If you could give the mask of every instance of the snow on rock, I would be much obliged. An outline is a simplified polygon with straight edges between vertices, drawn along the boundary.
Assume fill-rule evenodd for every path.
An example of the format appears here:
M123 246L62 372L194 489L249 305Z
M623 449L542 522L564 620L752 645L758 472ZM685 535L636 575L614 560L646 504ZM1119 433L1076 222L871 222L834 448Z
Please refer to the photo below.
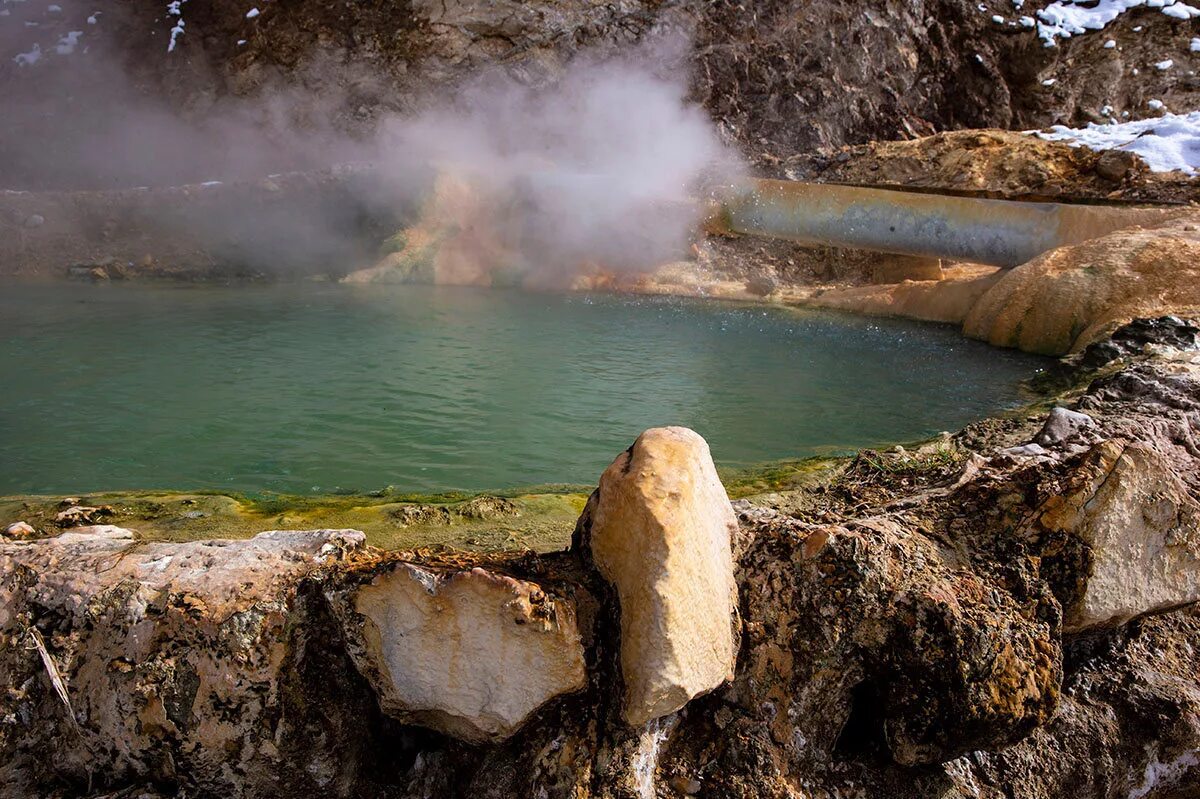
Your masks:
M252 8L246 13L245 18L250 19L254 19L260 15L260 10L256 7Z
M1159 8L1163 13L1174 18L1184 20L1200 17L1200 9L1177 0L1059 0L1036 13L1040 20L1037 25L1038 34L1048 48L1055 46L1057 39L1083 34L1089 31L1100 31L1128 10L1139 7Z
M170 37L167 50L168 53L173 52L176 46L178 37L183 34L185 26L185 22L182 15L182 6L188 0L172 0L167 6L166 13L168 17L175 16L177 21L170 31Z
M1116 149L1130 151L1142 157L1153 171L1164 172L1177 170L1194 176L1200 168L1200 110L1185 114L1166 113L1162 116L1119 123L1090 124L1083 128L1070 128L1060 125L1047 130L1034 132L1039 138L1065 142L1073 146L1084 146L1097 151Z
M1165 6L1162 10L1164 14L1178 19L1185 20L1200 16L1200 10L1192 6L1180 2Z
M55 52L59 55L69 55L74 52L80 38L84 33L81 31L69 31L67 34L60 38L55 48Z
M42 54L40 46L35 43L30 51L21 53L14 57L13 61L19 66L31 66L39 61Z

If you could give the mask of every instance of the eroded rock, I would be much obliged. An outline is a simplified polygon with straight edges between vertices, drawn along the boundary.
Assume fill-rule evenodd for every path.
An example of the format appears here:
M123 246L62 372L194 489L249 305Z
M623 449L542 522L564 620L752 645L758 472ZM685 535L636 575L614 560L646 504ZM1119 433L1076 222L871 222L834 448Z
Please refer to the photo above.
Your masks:
M903 765L938 763L972 750L999 747L1018 740L1051 716L1057 703L1061 664L1054 598L1045 590L1006 590L964 566L928 538L893 519L879 518L846 525L810 525L779 515L750 522L757 533L739 568L742 595L755 597L746 607L746 659L727 695L747 716L737 723L745 731L762 727L793 770L805 771L836 757L886 756Z
M709 691L731 678L736 654L736 588L733 578L731 542L738 525L704 439L687 428L669 427L648 430L604 472L593 500L586 543L599 573L616 588L620 611L620 665L625 684L624 718L635 727L679 709L692 698Z
M1095 430L1096 422L1087 414L1061 407L1056 407L1051 410L1043 427L1036 439L1036 443L1045 447L1060 445L1078 437L1086 431Z
M71 505L58 513L55 517L54 521L56 525L65 528L88 525L98 525L100 519L111 517L115 514L111 507L105 506L92 507L88 506Z
M998 345L1049 355L1059 355L1079 351L1135 317L1191 312L1200 308L1200 234L1196 230L1196 216L1181 212L1181 216L1153 227L1124 229L1089 241L1052 250L1007 272L974 304L964 323L964 334Z
M1200 506L1163 456L1143 443L1109 440L1097 445L1075 475L1067 491L1048 500L1040 510L1039 523L1044 528L1078 538L1086 548L1082 556L1085 562L1065 608L1065 627L1072 631L1100 625L1115 625L1149 612L1175 607L1200 600Z
M586 683L584 651L575 606L563 598L550 595L540 585L482 569L446 572L408 563L398 563L374 575L368 582L333 592L332 598L346 626L355 663L375 689L385 712L406 722L420 724L469 742L499 741L513 734L534 712L558 696L582 689Z
M306 634L297 607L297 588L305 576L363 546L363 535L356 531L267 532L248 540L214 540L186 543L146 543L122 527L81 527L53 538L30 542L0 543L0 686L0 751L0 781L18 795L45 795L50 784L120 784L140 780L171 780L193 795L254 795L263 784L312 784L312 775L282 762L280 750L294 745L294 719L283 708L295 700L283 690L293 647L292 632ZM58 697L45 663L34 648L32 629L40 632L48 657L60 674L69 707Z
M35 528L23 521L19 521L9 524L4 531L4 535L10 538L23 539L33 538L36 534Z

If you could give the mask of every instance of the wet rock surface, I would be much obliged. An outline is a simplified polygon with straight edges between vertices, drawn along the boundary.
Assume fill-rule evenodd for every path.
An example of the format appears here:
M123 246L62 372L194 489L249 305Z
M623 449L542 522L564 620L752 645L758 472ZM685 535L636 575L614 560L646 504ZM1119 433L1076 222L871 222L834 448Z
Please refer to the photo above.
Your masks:
M0 769L17 796L90 795L114 795L275 796L284 785L291 796L488 797L866 797L1185 797L1196 783L1200 748L1195 508L1200 492L1200 358L1165 326L1158 340L1139 323L1116 338L1142 337L1136 353L1075 376L1055 408L984 421L918 446L863 452L820 480L730 504L709 485L702 443L684 432L658 432L620 457L580 521L574 551L550 553L375 552L347 532L272 533L244 542L150 544L121 527L78 528L41 541L1 543L0 664L8 688L1 697ZM605 535L617 536L608 568L655 532L728 533L740 639L732 681L712 669L713 684L658 714L630 718L627 654L630 575L662 585L653 568L603 573ZM712 581L692 602L729 602L728 584Z

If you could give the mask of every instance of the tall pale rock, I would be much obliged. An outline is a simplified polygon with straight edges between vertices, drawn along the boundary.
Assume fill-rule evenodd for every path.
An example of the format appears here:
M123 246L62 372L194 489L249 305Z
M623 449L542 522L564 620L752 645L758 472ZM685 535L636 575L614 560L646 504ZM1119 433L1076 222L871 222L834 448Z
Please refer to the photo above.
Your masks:
M480 743L507 739L538 709L559 695L581 690L587 684L584 651L573 601L549 594L537 584L478 568L447 572L408 563L398 563L374 575L368 583L335 591L332 600L344 619L352 658L378 695L382 709L391 716L428 727L467 741Z
M694 696L710 691L732 677L736 654L736 597L731 542L738 525L725 490L719 480L706 441L694 431L679 427L649 429L603 473L593 506L589 539L592 558L601 576L615 587L620 607L620 663L625 685L624 717L636 726L681 709Z

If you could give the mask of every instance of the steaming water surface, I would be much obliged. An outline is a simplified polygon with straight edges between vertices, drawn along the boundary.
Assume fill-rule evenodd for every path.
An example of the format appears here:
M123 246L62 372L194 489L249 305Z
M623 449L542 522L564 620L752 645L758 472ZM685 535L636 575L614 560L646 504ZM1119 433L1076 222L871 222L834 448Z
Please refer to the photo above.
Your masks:
M953 428L1018 402L1018 381L1035 373L1042 360L964 340L950 328L695 301L547 295L437 287L291 286L220 288L9 286L0 289L0 493L66 493L141 488L316 492L395 486L408 491L482 490L556 482L593 483L603 468L647 426L689 425L707 438L719 465L735 466L914 439Z

